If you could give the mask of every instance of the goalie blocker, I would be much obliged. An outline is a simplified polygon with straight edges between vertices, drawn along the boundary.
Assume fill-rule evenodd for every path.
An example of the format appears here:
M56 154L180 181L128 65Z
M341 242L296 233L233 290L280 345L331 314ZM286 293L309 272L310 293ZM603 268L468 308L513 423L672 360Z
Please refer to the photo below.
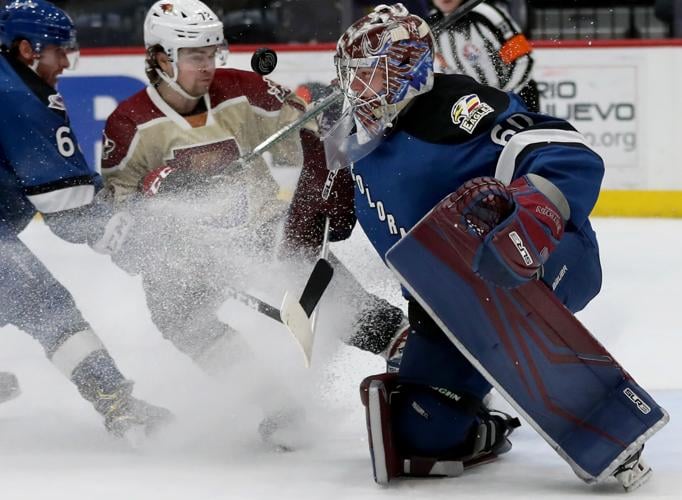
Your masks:
M668 422L668 415L571 313L543 282L532 281L515 288L502 288L486 282L472 271L475 257L485 235L474 235L466 231L466 221L457 211L451 195L439 203L404 237L387 252L386 261L403 285L452 342L487 380L570 465L578 476L587 483L594 483L615 475L627 490L636 488L649 477L650 469L640 459L643 443Z

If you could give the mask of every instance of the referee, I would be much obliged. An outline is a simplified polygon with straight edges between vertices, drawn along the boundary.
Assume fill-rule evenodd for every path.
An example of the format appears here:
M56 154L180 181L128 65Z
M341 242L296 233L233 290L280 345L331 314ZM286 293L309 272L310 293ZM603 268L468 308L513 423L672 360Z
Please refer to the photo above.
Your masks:
M507 91L518 93L531 111L539 111L539 98L536 84L532 77L533 64L532 47L517 24L510 16L506 8L491 0L478 5L454 25L435 33L437 47L436 66L443 73L467 74L480 82ZM446 16L454 12L466 0L432 0L435 8L431 11L428 21L433 26Z

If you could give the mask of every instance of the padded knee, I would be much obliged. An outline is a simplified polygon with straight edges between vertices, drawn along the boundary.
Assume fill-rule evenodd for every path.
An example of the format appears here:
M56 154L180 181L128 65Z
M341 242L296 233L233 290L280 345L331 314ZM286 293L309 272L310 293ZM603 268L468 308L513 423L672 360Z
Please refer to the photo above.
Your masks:
M360 389L362 402L366 409L369 442L375 481L380 484L387 484L391 479L401 476L458 476L468 467L493 460L512 447L507 437L520 424L518 420L502 413L489 411L480 402L450 393L442 394L429 387L408 387L400 384L398 376L392 372L368 377L362 382Z
M490 391L491 386L469 361L463 355L421 307L415 302L410 302L409 309L409 316L412 332L408 337L404 349L399 373L401 382L410 384L446 388L455 393L467 394L480 400Z
M471 443L479 422L475 410L460 399L450 401L430 387L406 385L400 388L391 401L391 406L396 444L402 453L409 455L443 457L460 457L470 454L472 448Z

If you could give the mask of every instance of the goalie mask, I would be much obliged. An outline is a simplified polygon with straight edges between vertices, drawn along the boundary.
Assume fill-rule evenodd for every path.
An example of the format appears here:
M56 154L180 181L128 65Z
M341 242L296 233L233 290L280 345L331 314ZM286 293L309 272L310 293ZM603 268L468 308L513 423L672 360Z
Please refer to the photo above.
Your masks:
M145 19L144 26L144 42L147 50L146 71L151 83L155 84L161 79L182 96L189 99L197 99L201 97L188 94L177 82L179 50L183 48L198 48L216 46L216 60L219 65L224 65L227 57L227 47L223 32L223 25L214 12L199 0L159 0L151 7ZM173 76L169 75L161 69L156 59L156 54L161 51L165 52L173 69Z
M413 97L431 90L433 83L433 59L434 47L432 35L426 22L418 16L411 15L403 5L399 3L391 6L379 5L373 11L350 26L338 41L335 59L335 65L340 86L346 98L346 113L335 129L324 139L330 151L328 162L330 169L341 168L371 152L379 143L384 130L388 127ZM349 136L354 127L358 133Z

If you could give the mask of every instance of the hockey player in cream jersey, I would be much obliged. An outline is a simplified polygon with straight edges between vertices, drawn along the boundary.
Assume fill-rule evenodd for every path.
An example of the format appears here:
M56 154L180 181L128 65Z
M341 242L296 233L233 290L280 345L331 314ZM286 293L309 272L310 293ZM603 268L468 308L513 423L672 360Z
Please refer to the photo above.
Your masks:
M226 50L222 24L210 9L197 0L180 0L175 2L158 2L152 6L145 20L144 33L147 52L146 66L151 85L120 104L107 121L102 156L102 173L121 216L131 214L135 219L134 223L111 221L108 226L129 229L121 249L113 253L114 260L127 271L141 274L152 318L164 336L197 362L206 366L214 352L224 351L235 335L232 329L217 318L215 312L223 300L223 277L234 280L237 266L234 260L244 247L253 250L272 245L276 223L286 209L286 202L277 199L278 186L261 157L238 172L225 173L224 168L304 111L305 105L292 93L255 73L215 67L224 60ZM295 163L301 158L300 138L295 136L275 147L273 156Z
M303 114L306 104L294 93L255 73L215 67L225 58L222 24L208 7L196 0L180 0L173 2L158 2L151 7L145 22L146 66L151 85L120 104L106 122L101 171L120 213L108 225L114 241L108 250L116 262L128 271L141 274L152 318L162 334L203 367L227 363L225 356L235 349L235 332L216 316L226 286L244 286L241 270L255 259L271 260L278 228L286 217L288 205L277 198L279 188L263 158L258 158L242 169L229 168L230 163ZM304 164L285 229L285 248L288 253L309 255L321 241L325 216L331 221L330 241L347 238L355 222L352 205L353 183L347 172L337 176L329 202L322 201L320 194L327 175L322 147L313 121L271 150L274 161L290 165ZM402 311L365 293L365 306L378 313L359 323L363 334L354 336L353 345L376 352L384 351L402 320ZM379 322L387 332L377 341L364 335ZM136 220L131 224L128 213Z

